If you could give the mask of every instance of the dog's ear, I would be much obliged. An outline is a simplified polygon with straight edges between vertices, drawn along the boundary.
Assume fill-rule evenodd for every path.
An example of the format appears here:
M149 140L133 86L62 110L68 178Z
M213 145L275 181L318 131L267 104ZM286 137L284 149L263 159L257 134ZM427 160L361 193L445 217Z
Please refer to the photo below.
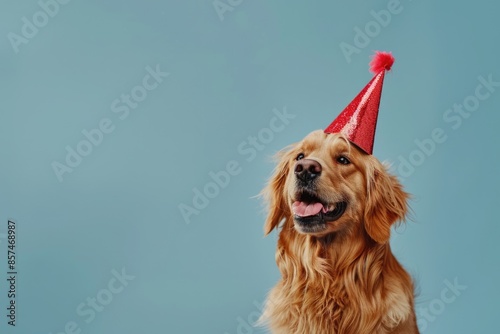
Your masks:
M289 210L285 196L285 184L289 169L290 152L286 149L277 154L276 157L278 163L265 189L263 190L262 195L268 206L269 211L267 217L264 227L264 231L265 235L269 234L273 229L277 227L282 220L289 214Z
M365 213L365 229L369 236L375 241L379 243L384 243L389 240L391 226L398 221L404 220L408 211L407 201L409 197L396 177L388 173L386 167L381 164L377 161L368 173L368 189Z

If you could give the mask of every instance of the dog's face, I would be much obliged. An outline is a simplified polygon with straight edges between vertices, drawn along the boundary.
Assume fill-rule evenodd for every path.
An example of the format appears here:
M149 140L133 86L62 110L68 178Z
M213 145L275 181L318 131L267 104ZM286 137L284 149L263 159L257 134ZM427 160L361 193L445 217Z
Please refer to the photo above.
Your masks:
M267 189L267 193L271 208L265 228L267 234L285 218L287 222L293 221L293 228L299 233L321 236L332 233L355 233L363 228L373 240L381 243L386 242L390 235L390 226L399 219L403 219L407 211L406 202L408 196L403 190L396 178L387 174L386 168L375 158L362 151L339 134L327 134L320 130L311 133L298 143L282 154L276 171Z
M347 228L351 222L360 220L361 205L366 197L365 184L365 168L362 153L341 137L334 135L328 135L321 131L316 131L307 136L301 143L294 148L288 170L284 189L288 207L291 208L295 228L299 233L320 234L339 231Z

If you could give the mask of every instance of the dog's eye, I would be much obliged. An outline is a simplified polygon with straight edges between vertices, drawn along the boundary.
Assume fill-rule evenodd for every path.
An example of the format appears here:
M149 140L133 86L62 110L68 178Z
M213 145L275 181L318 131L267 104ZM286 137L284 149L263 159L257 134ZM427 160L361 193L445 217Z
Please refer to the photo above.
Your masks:
M344 156L340 156L337 158L337 162L341 164L346 165L350 164L350 161Z
M303 159L305 157L303 153L300 153L296 158L297 161Z

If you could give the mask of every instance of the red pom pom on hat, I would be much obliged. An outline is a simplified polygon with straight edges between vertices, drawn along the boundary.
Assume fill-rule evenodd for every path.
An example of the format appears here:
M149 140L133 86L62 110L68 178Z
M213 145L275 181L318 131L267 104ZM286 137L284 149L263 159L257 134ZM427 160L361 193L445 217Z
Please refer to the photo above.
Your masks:
M385 72L391 69L395 59L390 52L386 52L376 51L370 63L370 69L375 75L369 82L324 131L326 133L342 133L346 138L368 154L372 154L380 101Z
M391 68L395 60L391 52L375 51L375 53L372 57L372 59L369 65L370 65L370 71L375 74L378 74L380 71L385 70L389 71Z

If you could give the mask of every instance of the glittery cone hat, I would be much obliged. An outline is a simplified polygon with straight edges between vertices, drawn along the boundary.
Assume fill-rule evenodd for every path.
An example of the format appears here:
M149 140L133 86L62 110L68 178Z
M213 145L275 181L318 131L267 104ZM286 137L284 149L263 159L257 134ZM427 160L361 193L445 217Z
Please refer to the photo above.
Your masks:
M338 116L324 131L326 133L340 133L346 136L352 142L368 154L372 154L375 133L380 101L385 71L389 71L394 62L394 58L390 52L383 52L377 51L370 63L370 71L376 75L373 78Z

